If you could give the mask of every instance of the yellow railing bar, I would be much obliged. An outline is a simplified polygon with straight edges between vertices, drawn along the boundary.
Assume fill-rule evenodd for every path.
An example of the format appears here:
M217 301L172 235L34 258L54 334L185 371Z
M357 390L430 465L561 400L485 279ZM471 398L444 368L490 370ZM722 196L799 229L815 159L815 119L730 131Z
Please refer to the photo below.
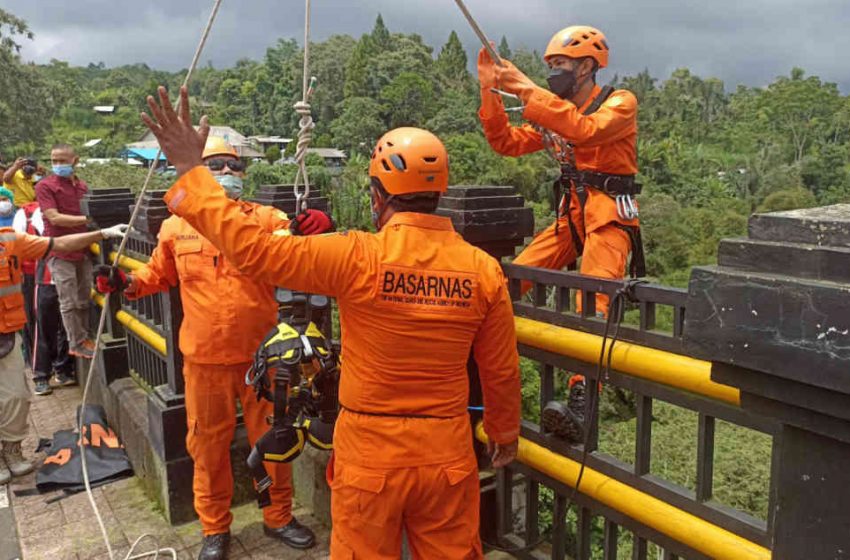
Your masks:
M767 549L645 493L631 487L586 466L581 483L580 492L651 528L712 558L723 560L771 560L771 551ZM571 487L575 487L580 468L579 463L549 450L524 438L520 438L517 460ZM488 439L480 421L476 428L476 438L485 443Z
M122 256L119 262L119 266L120 266L131 271L135 271L146 265L144 262L126 256ZM96 244L92 244L90 247L91 252L96 255L101 255L100 245ZM117 252L112 251L109 255L109 261L114 262L117 255Z
M119 310L116 314L116 319L128 330L132 332L141 339L147 343L163 356L167 356L167 349L166 340L160 335L141 321L129 313L123 310ZM103 307L104 303L104 297L96 292L92 290L91 297L99 306Z
M711 363L686 356L642 346L628 342L618 341L614 346L611 365L617 371L735 405L740 407L740 392L735 388L712 381L710 377ZM518 341L523 344L593 364L598 363L602 342L601 336L516 316L515 321ZM610 348L610 340L605 346Z

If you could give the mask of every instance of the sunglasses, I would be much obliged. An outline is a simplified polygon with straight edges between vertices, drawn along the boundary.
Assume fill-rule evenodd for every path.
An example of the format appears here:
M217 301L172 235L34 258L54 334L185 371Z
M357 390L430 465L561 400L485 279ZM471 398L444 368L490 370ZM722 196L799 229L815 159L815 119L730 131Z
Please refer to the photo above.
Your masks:
M220 171L226 167L235 172L243 172L246 168L246 164L240 160L231 160L216 158L217 159L212 159L206 162L206 166L213 171Z

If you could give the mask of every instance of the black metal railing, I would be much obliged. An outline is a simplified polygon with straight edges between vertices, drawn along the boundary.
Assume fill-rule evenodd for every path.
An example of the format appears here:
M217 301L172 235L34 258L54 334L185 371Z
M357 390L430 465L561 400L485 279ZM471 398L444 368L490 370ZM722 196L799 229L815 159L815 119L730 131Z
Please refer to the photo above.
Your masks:
M772 524L766 512L748 512L718 503L714 490L716 424L721 421L754 431L753 437L775 437L779 424L727 402L691 393L643 377L611 370L603 384L634 397L634 446L630 457L616 457L599 449L599 414L590 429L586 462L588 468L763 547L770 548ZM595 558L615 559L629 557L640 560L660 555L664 558L706 558L706 554L668 536L655 525L624 514L615 507L604 504L533 467L519 461L498 473L495 482L498 499L497 538L520 558L584 559ZM505 265L516 316L601 335L605 328L605 319L596 317L595 300L597 292L611 296L623 287L623 282L590 278L574 273ZM686 291L650 284L636 284L617 339L673 353L683 354L682 334L686 310ZM572 446L544 432L536 421L546 403L565 394L567 372L585 375L593 388L599 365L521 343L518 350L524 359L536 362L539 375L539 400L525 405L522 438L577 463L583 460L582 444ZM696 455L696 470L692 474L694 483L687 486L651 473L653 454L653 409L656 404L684 409L697 416L696 437L688 451ZM771 467L768 513L773 508L775 468ZM582 301L582 314L575 313L577 297Z

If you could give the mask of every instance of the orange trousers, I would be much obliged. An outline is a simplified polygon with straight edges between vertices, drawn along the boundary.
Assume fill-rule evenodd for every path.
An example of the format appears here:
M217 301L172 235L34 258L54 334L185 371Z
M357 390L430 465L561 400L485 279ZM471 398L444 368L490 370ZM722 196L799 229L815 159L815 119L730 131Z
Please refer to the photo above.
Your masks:
M232 519L230 509L233 492L233 478L230 459L230 449L236 425L236 399L240 401L250 446L269 429L265 418L273 414L273 404L265 400L258 402L253 388L245 385L244 376L250 364L222 365L197 364L186 361L183 368L188 429L186 444L194 463L193 489L195 510L199 516L204 535L228 532ZM270 490L272 504L262 510L265 524L272 528L282 527L292 519L291 511L292 493L290 464L265 463L274 482Z
M607 224L587 234L584 240L584 248L579 270L581 274L603 278L620 279L625 276L627 259L631 250L631 241L627 233L612 224ZM558 219L558 232L556 236L554 223L538 235L526 249L514 259L513 264L558 270L576 261L578 256L569 225L569 219L565 216ZM596 312L598 316L607 316L609 297L604 294L596 294ZM581 298L579 293L577 297L577 311L581 313ZM524 283L523 291L530 289L530 283Z
M333 467L331 509L333 524L330 559L335 560L396 560L401 557L403 529L414 559L473 560L483 559L479 533L479 478L474 456L459 462L393 469L369 468L335 460Z

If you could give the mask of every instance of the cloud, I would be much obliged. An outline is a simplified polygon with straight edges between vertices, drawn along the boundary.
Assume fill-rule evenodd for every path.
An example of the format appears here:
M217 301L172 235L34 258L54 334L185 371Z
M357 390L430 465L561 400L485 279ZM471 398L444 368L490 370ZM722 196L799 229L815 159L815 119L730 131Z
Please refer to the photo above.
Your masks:
M505 34L511 44L542 50L553 32L575 22L594 24L606 33L613 50L609 74L633 74L647 67L655 77L666 77L676 67L688 67L699 75L720 77L731 88L738 84L765 85L797 65L850 92L850 69L841 54L850 51L850 34L844 32L850 19L845 0L733 0L717 0L710 2L663 0L465 0L494 41ZM35 41L27 41L23 53L26 59L45 62L55 58L82 65L101 61L111 66L139 62L170 71L186 67L212 4L211 0L147 0L143 3L126 0L5 0L4 8L27 20L36 35ZM370 30L379 11L392 31L420 34L438 50L453 29L458 32L471 57L480 45L452 0L314 0L313 37L318 41L338 32L357 36ZM243 57L258 58L280 37L303 37L303 2L299 0L225 0L203 58L221 68Z

